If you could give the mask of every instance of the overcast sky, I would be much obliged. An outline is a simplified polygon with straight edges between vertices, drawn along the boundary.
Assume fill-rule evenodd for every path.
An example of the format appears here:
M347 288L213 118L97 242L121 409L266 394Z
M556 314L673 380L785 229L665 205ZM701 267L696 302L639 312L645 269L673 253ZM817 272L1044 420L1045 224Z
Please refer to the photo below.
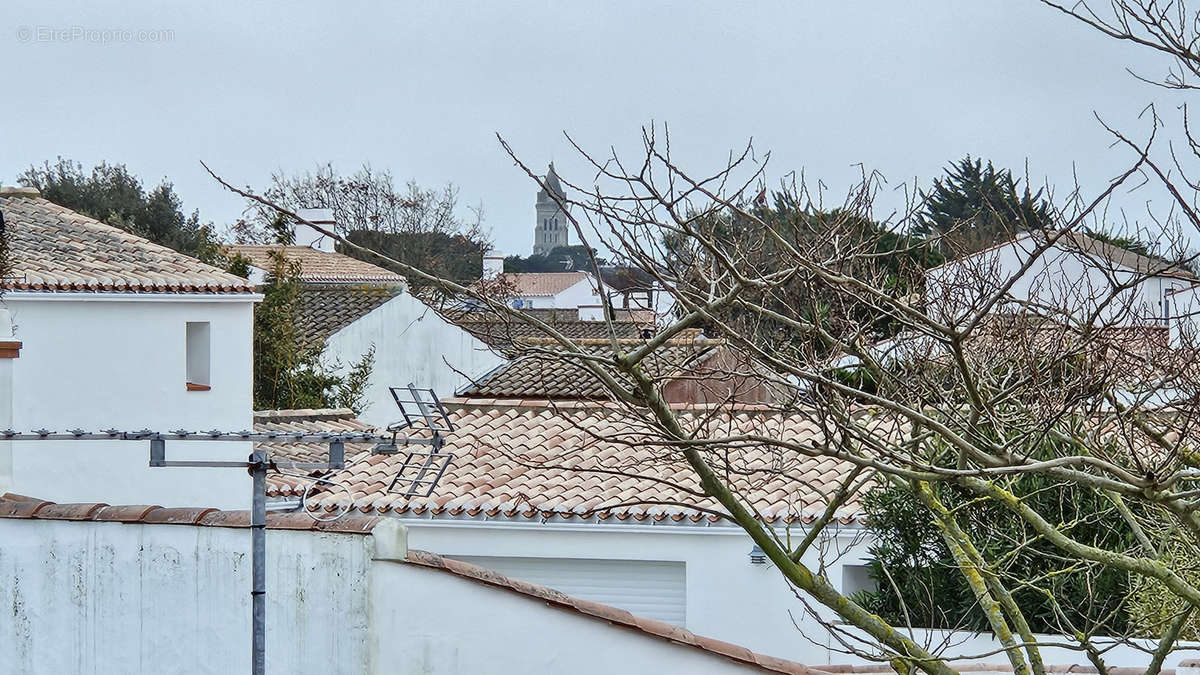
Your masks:
M933 179L948 162L970 153L1022 171L1027 160L1034 176L1065 187L1075 166L1085 186L1096 189L1130 160L1127 152L1112 148L1093 111L1132 131L1145 104L1157 100L1163 115L1177 116L1170 94L1131 79L1125 66L1160 75L1167 64L1129 46L1115 43L1031 0L893 2L406 2L30 2L6 0L0 46L0 67L6 80L0 114L0 183L11 184L24 168L61 155L84 163L123 162L150 184L168 176L190 209L222 226L239 217L243 204L203 173L201 159L235 183L262 186L273 171L301 171L327 161L348 172L364 162L427 186L457 184L462 204L481 204L499 249L526 255L532 247L535 187L502 153L494 134L503 133L523 159L542 169L551 159L568 178L587 179L562 134L567 130L588 148L638 148L640 126L652 120L670 123L674 150L681 163L698 171L715 168L731 149L753 137L759 150L771 150L771 177L802 168L840 194L856 178L859 162L882 172L892 184ZM93 30L130 30L132 40L109 42Z

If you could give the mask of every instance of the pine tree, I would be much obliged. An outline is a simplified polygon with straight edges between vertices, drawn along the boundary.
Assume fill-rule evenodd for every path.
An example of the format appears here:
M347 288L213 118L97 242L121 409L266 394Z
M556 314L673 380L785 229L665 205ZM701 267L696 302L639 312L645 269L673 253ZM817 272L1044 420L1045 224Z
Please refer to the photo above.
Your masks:
M932 190L922 193L924 205L912 234L928 238L937 238L941 249L950 256L976 251L1023 232L1049 227L1052 221L1052 212L1048 203L1042 199L1042 190L1032 193L1027 185L1022 190L1008 169L997 170L988 162L968 156L948 167L943 178L935 179Z

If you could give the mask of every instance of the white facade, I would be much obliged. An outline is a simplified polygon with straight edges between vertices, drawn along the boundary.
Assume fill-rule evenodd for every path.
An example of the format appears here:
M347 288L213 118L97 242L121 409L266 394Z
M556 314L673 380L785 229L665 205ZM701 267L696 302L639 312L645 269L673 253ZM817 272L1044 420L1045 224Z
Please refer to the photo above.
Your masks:
M411 382L419 388L432 388L440 398L448 398L474 378L479 378L502 363L504 359L462 328L446 321L429 307L405 291L331 335L326 341L325 359L346 366L357 361L374 345L375 361L366 392L367 406L357 417L371 424L381 426L397 421L399 413L388 391L388 387L403 387Z
M630 593L596 575L598 561L626 561L634 567L629 589L639 589L637 563L649 561L661 564L648 570L668 586L675 582L662 571L661 563L678 563L684 573L683 627L693 632L747 647L751 650L811 665L845 662L845 655L830 652L821 645L828 640L827 632L811 618L778 572L770 564L754 564L749 555L754 544L740 528L727 525L710 526L554 523L401 519L409 529L409 546L485 565L512 576L553 587L569 594L666 621L646 607L670 597L671 588ZM863 564L866 548L858 528L846 528L804 559L814 570L823 554L831 583L840 589L859 590L861 582L853 566ZM538 571L548 560L557 562L557 569ZM808 638L799 637L796 623Z
M575 283L551 295L537 294L539 295L516 293L508 301L512 307L519 309L573 309L584 306L601 304L600 297L597 284L592 276L585 274Z
M16 339L24 343L19 358L10 359L12 409L11 422L6 424L0 400L0 427L21 430L142 430L240 430L252 427L251 351L254 295L7 292L0 301L11 313ZM148 468L148 442L106 441L26 441L0 446L0 475L10 466L9 490L58 502L148 503L174 507L207 504L227 508L245 508L250 496L250 483L245 473L230 469ZM249 443L167 443L168 459L216 458L244 460L250 451ZM197 383L208 390L188 386L188 324L208 324L207 382Z
M274 530L267 533L267 673L352 675L394 673L525 675L529 673L572 673L578 675L762 672L722 656L546 604L541 600L437 570L404 562L403 532L391 522L376 526L371 535ZM0 672L32 675L69 673L186 674L224 675L246 672L250 666L249 533L247 529L130 523L0 519L0 607Z
M1069 313L1077 319L1088 317L1098 310L1098 321L1110 325L1130 325L1164 322L1170 311L1165 301L1169 290L1189 286L1190 281L1166 275L1145 276L1124 265L1101 258L1098 254L1081 250L1062 240L1043 253L1022 274L1022 268L1039 246L1039 241L1031 235L1024 235L1011 241L926 271L926 301L932 316L949 319L958 318L1003 287L1013 275L1020 275L1007 294L1020 301L1028 301ZM1004 310L1007 306L1000 304L997 309ZM1018 309L1010 304L1007 309Z
M481 528L408 522L407 538L399 519L386 519L368 534L270 529L267 535L267 673L428 673L433 675L486 672L500 675L561 672L581 675L751 672L742 664L522 595L450 573L405 562L406 550L441 541L459 551L480 550L491 537L496 555L539 555L579 561L687 558L688 631L815 667L866 661L841 653L772 566L750 564L746 537L730 527L718 532L666 532L677 528L615 525L589 534L569 528ZM36 675L47 673L214 674L246 672L250 661L249 530L208 526L0 518L0 637L0 672ZM990 636L916 630L913 639L931 648L948 645L948 654L990 654L975 662L1003 662ZM1145 666L1150 656L1124 643L1104 653L1112 667ZM1079 653L1057 647L1042 650L1048 664L1081 663ZM1197 644L1184 642L1167 660L1167 668L1195 655ZM588 601L586 584L566 581L555 589ZM836 586L844 573L834 568L827 573Z

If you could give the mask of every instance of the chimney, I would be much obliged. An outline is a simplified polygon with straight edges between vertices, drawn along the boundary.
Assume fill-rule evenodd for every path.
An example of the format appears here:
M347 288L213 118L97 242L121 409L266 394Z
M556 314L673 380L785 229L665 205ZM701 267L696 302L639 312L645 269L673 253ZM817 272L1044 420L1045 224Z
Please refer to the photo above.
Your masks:
M603 305L578 305L578 320L585 322L594 322L603 321L605 317Z
M504 272L504 256L495 250L490 250L483 255L482 264L482 279L494 279Z
M13 384L13 373L14 363L19 354L21 343L15 339L10 312L6 309L0 306L0 429L9 429L13 427L13 405L14 401ZM0 441L0 495L13 489L13 471L11 441Z
M293 230L295 245L308 247L325 252L334 252L334 240L303 223L296 223ZM297 209L296 214L303 218L330 231L335 231L336 223L332 209Z

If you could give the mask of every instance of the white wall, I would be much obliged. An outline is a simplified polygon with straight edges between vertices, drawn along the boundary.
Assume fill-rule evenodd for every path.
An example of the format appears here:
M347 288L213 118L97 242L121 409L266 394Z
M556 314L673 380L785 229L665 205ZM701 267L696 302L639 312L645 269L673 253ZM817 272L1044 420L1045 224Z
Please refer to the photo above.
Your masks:
M668 526L521 524L403 519L409 529L408 539L410 547L436 551L447 557L496 556L583 559L674 560L686 563L686 628L694 633L742 645L754 651L814 666L869 662L844 653L838 644L829 638L827 629L807 614L803 605L773 565L751 565L748 555L752 544L739 528L729 527L700 528ZM860 589L859 570L852 567L863 563L868 547L859 530L848 528L822 542L822 550L805 556L804 563L817 570L820 556L824 556L827 578L841 593ZM991 635L915 630L914 639L932 649L945 649L945 655L990 655L973 660L979 663L1003 663L1005 659ZM1150 661L1146 653L1128 645L1116 645L1105 656L1110 666L1143 667ZM1065 649L1044 648L1046 663L1062 665L1086 662L1079 653ZM1183 645L1168 658L1168 668L1185 658L1194 657L1200 644ZM828 622L834 619L831 611L811 603ZM793 542L804 534L798 528L791 533ZM1047 642L1071 642L1060 637Z
M372 535L270 530L267 535L267 673L343 675L414 673L431 675L561 673L581 675L754 672L750 668L718 656L548 605L542 601L421 566L375 558L380 548ZM175 673L224 675L247 672L250 658L248 530L210 527L0 519L0 646L0 672L32 675L69 673L92 674L169 675Z
M13 377L13 359L0 357L0 429L7 429L12 428L13 393L12 389ZM0 441L0 494L12 491L12 465L11 442L5 441ZM11 317L7 309L0 305L0 341L10 341L14 339L11 322Z
M166 675L174 673L224 675L250 671L250 534L248 529L62 521L0 520L0 616L0 672L27 674L93 674ZM273 530L268 533L267 597L269 673L322 673L358 675L367 671L370 656L367 639L370 536Z
M683 561L686 571L686 628L695 633L741 645L758 652L811 665L846 662L845 655L831 653L809 640L826 641L825 630L806 614L803 606L778 572L768 564L754 565L748 557L753 544L739 528L723 526L712 527L612 525L556 525L487 523L402 519L409 528L409 545L413 548L434 551L448 557L493 556L609 560ZM834 561L835 545L826 541L830 580L835 586L841 584L840 562L859 563L866 549L854 539L856 532L848 530L838 543L845 551L842 561ZM804 562L816 568L817 554L810 554ZM807 637L801 635L793 621L800 625ZM544 580L526 579L538 584Z
M401 418L388 391L389 386L405 386L410 382L421 388L431 388L442 398L449 398L472 377L480 377L500 364L504 360L463 329L444 320L426 305L405 291L331 336L327 341L326 359L347 366L357 362L373 343L375 347L375 364L366 393L369 405L360 415L361 419L375 425L385 425Z
M575 308L583 305L600 304L600 298L595 284L590 276L555 295L550 306L554 308Z
M1018 299L1035 301L1068 311L1077 318L1085 317L1116 293L1115 287L1136 277L1133 271L1117 267L1097 257L1056 245L1039 257L1011 288L1009 294ZM1031 237L1025 236L958 262L953 262L927 272L926 298L932 316L958 316L1002 287L1029 259L1038 244ZM1124 325L1154 321L1162 317L1162 292L1164 285L1172 283L1170 279L1156 277L1143 280L1138 286L1117 293L1116 300L1108 304L1101 314L1101 320Z
M12 314L17 338L25 344L13 365L13 428L24 431L37 429L208 430L234 431L252 428L252 298L219 301L212 296L191 295L123 297L119 294L91 294L85 301L72 294L5 294L4 302ZM209 505L224 508L246 508L251 485L245 473L234 469L148 468L148 442L62 441L12 442L13 491L57 502L94 502L180 506ZM186 390L186 325L190 320L211 322L211 391ZM245 459L251 450L248 443L167 443L168 459Z
M379 659L394 673L525 675L529 673L559 673L581 675L624 673L643 675L734 673L763 672L709 653L599 621L574 612L558 610L536 600L445 573L401 564L378 564L372 567L372 588L392 588L392 602L372 604L372 616L376 634L388 637L379 643Z

